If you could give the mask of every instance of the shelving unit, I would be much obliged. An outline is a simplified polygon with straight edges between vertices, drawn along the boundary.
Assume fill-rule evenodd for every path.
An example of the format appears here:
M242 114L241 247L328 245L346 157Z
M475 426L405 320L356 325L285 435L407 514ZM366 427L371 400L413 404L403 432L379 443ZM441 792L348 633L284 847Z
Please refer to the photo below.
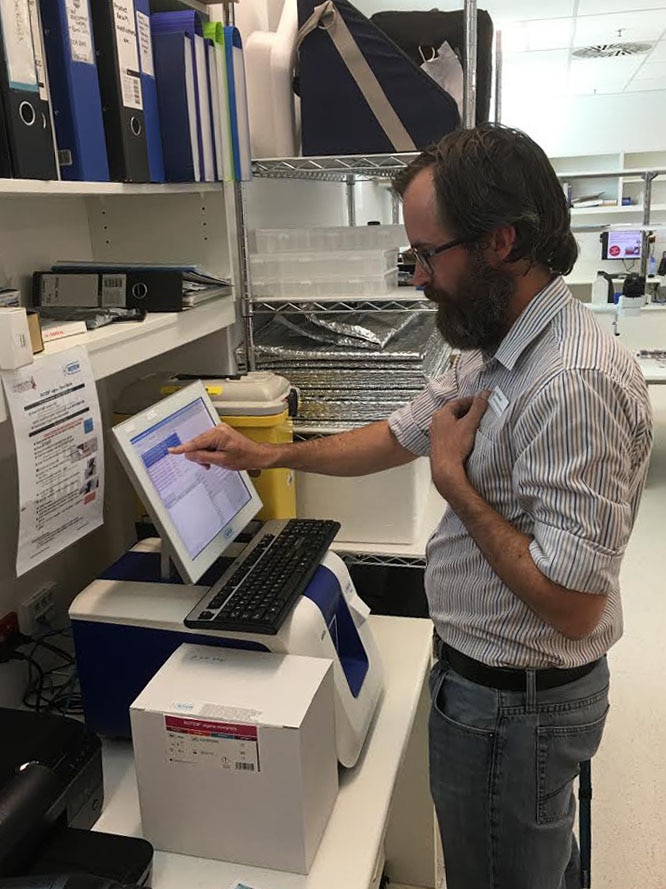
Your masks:
M61 339L46 345L44 352L35 356L35 362L39 363L43 355L48 356L78 346L84 346L88 351L95 379L99 380L161 355L171 350L219 331L223 327L233 324L235 320L235 308L232 296L212 300L208 303L179 313L150 313L143 321L115 323L84 334ZM0 401L0 424L8 418L4 393Z
M164 367L178 372L233 372L233 329L237 319L237 296L240 284L237 204L241 189L236 183L131 184L114 182L79 182L2 179L0 183L0 230L2 234L0 273L4 284L21 289L25 302L29 302L32 273L61 260L109 262L169 262L201 265L213 274L232 279L234 295L209 301L180 313L149 313L143 322L119 322L76 337L68 337L48 345L44 354L51 355L83 344L89 353L95 379L104 382L98 388L105 434L118 392L137 375ZM14 574L18 518L16 504L17 476L15 446L3 394L0 398L0 496L7 506L0 520L0 581L2 613L15 609L19 602L46 580L56 583L61 596L86 584L125 550L133 532L132 494L125 476L112 455L110 443L106 447L105 526L18 579ZM189 7L216 16L222 10L194 0L151 0L151 11ZM44 358L35 355L37 366Z
M572 223L577 229L597 232L634 221L637 227L647 230L654 216L666 211L666 203L653 201L652 183L666 175L666 154L657 167L632 168L630 177L625 175L622 160L604 157L590 161L587 168L578 163L583 159L573 159L568 163L555 164L560 180L574 182L579 192L593 184L597 187L613 182L620 202L625 188L641 188L641 205L580 208L572 210ZM258 159L252 164L255 178L340 183L346 185L349 221L352 225L355 218L355 183L369 180L382 184L411 161L414 154L395 155ZM247 367L254 367L253 317L307 312L326 313L345 311L434 311L433 306L422 295L403 288L372 300L329 299L297 300L269 299L253 300L251 279L248 271L244 294L243 311ZM416 540L412 545L337 543L334 548L349 562L383 566L424 567L426 541L441 517L443 502L433 487ZM297 436L345 431L344 424L316 429L297 424L295 430ZM585 286L592 283L593 274L580 271L571 276L571 286ZM650 163L658 159L649 157Z

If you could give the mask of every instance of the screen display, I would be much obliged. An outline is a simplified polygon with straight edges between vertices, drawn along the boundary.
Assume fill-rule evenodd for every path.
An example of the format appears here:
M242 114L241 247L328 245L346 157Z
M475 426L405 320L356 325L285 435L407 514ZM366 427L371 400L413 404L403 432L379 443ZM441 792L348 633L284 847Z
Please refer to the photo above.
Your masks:
M169 454L167 449L181 444L213 427L214 423L203 401L199 398L183 407L129 441L142 462L160 500L167 511L190 557L195 559L251 499L251 495L241 475L234 471L214 466L207 470L181 455L175 456Z
M640 259L641 255L642 239L642 232L639 230L630 230L628 231L613 231L604 233L602 257L604 259L633 260Z

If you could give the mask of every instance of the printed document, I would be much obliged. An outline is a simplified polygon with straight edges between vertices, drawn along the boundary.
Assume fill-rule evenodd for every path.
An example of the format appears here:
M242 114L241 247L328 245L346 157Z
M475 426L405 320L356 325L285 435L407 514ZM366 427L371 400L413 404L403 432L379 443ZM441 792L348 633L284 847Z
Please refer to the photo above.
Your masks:
M87 352L82 346L43 356L31 365L2 373L4 388L13 427L18 465L19 491L19 536L16 566L17 576L22 574L64 549L103 523L104 458L101 416L95 383Z

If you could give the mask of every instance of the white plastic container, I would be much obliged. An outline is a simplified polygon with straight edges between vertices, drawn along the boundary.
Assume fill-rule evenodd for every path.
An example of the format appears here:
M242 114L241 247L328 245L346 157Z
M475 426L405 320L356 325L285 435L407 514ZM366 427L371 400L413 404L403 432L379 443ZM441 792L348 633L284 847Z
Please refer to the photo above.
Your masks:
M399 249L408 245L408 239L403 225L376 225L372 226L347 226L273 229L258 229L250 233L250 251L261 254L277 254L285 252L387 249Z
M314 301L322 299L369 298L385 295L398 287L398 270L394 269L378 275L332 280L303 280L296 282L270 280L252 277L252 289L254 298L262 300L271 300Z
M609 281L607 276L601 272L597 272L597 276L592 285L591 303L594 305L605 305L609 304Z
M337 541L358 543L412 544L418 542L432 482L428 458L419 458L409 464L363 477L345 478L298 472L296 482L297 515L304 518L320 518L324 515L341 522L341 529L337 536Z
M300 283L315 281L334 281L378 276L397 268L397 252L391 248L387 250L367 250L269 254L256 254L250 256L250 267L253 280Z

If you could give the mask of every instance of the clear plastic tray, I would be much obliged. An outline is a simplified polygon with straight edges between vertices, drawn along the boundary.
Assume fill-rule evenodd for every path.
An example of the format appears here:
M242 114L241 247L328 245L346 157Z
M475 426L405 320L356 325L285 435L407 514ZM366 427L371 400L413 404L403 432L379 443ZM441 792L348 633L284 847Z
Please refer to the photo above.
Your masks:
M361 251L311 252L300 254L288 253L250 256L250 266L252 277L265 281L288 282L317 281L343 281L349 278L369 277L381 275L397 267L397 251L389 249L381 251Z
M261 278L252 277L252 289L254 300L314 301L324 299L346 299L355 298L364 299L384 295L398 286L398 273L396 268L379 275L341 278L336 280L303 280L296 282L266 280Z
M285 252L347 250L400 249L408 245L404 225L378 225L376 226L348 226L274 229L257 229L250 233L250 252L262 254L276 254Z

